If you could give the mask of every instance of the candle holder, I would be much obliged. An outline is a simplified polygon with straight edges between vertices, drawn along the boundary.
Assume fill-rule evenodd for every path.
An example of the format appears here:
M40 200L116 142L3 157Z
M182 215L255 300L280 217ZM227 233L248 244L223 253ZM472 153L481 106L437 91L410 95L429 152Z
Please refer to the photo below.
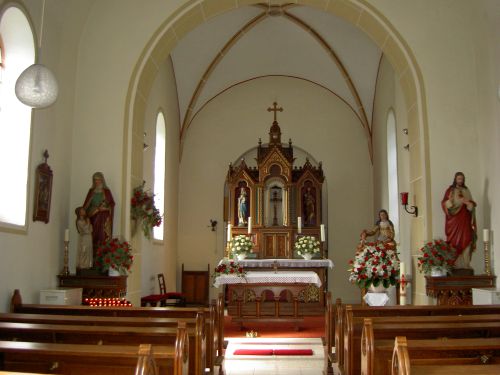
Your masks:
M70 274L69 269L68 263L69 253L69 241L64 241L64 251L63 270L61 271L61 275L67 276Z
M489 251L489 241L484 241L484 256L485 270L485 274L489 276L491 276L491 271Z

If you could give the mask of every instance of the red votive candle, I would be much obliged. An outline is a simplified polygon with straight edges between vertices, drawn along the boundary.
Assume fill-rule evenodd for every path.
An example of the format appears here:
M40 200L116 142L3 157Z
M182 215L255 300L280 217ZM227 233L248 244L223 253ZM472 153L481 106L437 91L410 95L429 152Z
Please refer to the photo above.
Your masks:
M402 192L401 195L401 204L406 206L407 204L408 206L408 194L410 193L406 192Z

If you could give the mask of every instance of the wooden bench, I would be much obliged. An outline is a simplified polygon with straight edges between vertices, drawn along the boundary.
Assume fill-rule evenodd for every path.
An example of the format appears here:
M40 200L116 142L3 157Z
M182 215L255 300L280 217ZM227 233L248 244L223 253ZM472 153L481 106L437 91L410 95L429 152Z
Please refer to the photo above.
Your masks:
M413 339L433 339L442 337L455 338L482 337L500 337L500 326L499 321L476 322L458 321L456 316L450 316L448 321L433 322L431 317L422 317L422 321L401 322L397 319L390 319L377 317L365 319L370 320L373 327L373 335L379 339L387 339L394 340L395 337L403 335ZM361 371L361 351L365 349L361 347L361 333L356 324L354 330L350 333L350 337L344 342L345 355L344 374L359 374Z
M345 338L348 333L348 325L352 331L352 320L355 318L361 318L357 320L359 333L361 335L363 321L362 318L366 317L382 317L427 316L460 315L472 315L495 314L500 314L500 305L478 306L414 306L410 305L402 306L366 307L359 305L344 305L337 301L334 312L335 320L335 339L330 342L335 342L335 362L340 371L344 372L349 365L345 363L346 349L344 343Z
M433 365L429 364L424 360L419 359L415 361L410 358L406 337L396 337L393 352L391 368L391 375L432 375L436 374L445 375L459 375L463 374L472 375L480 374L484 375L495 374L500 374L500 364L479 364L475 365L463 364L459 364L449 365L451 364L436 363L436 358L429 360L435 363ZM459 358L454 358L450 360L457 362Z
M412 358L427 358L435 362L440 361L442 365L444 360L448 364L476 364L496 362L500 361L500 338L496 337L492 338L460 338L454 339L450 338L411 340L407 340L408 350ZM361 344L361 375L372 375L376 374L384 375L390 373L391 362L394 346L394 339L380 339L373 333L372 318L365 318ZM444 317L435 317L442 321ZM480 318L486 317L489 315L479 316Z
M215 366L222 368L224 348L224 311L223 296L221 292L218 297L208 308L192 307L98 307L75 305L55 305L23 304L19 290L16 289L11 300L11 312L28 314L59 315L65 315L66 318L72 315L83 316L92 316L124 318L126 317L143 318L173 318L177 319L190 318L195 318L200 311L204 312L206 324L207 353L206 354L207 362L206 366L213 372Z
M177 335L175 345L167 346L155 346L154 350L150 344L142 344L138 346L108 345L102 346L94 345L41 343L0 341L0 369L14 371L26 371L44 373L62 373L67 374L84 373L101 375L113 373L128 374L170 374L183 375L188 374L188 336L185 324L181 322L177 329Z
M143 343L159 345L175 345L177 337L177 328L167 327L145 327L123 326L101 326L77 325L43 324L0 322L0 339L7 341L21 341L43 343L85 344L120 345L138 345ZM204 332L205 325L203 315L198 314L196 327L186 327L189 339L189 357L190 361L189 374L200 375L205 373L206 363L206 340Z

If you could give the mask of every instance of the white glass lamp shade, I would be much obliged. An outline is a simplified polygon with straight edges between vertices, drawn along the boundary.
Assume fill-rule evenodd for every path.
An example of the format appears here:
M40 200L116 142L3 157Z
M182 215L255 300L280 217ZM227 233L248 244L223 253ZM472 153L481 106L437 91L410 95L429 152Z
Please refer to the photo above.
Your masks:
M42 64L33 64L21 73L15 84L15 93L18 99L25 105L35 108L44 108L50 106L56 101L58 94L58 84L52 72Z

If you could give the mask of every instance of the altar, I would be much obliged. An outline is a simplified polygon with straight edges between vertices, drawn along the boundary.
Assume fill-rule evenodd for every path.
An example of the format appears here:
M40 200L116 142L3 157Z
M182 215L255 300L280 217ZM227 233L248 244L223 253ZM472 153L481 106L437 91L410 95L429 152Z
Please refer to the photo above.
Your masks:
M269 280L254 283L249 281L232 283L221 283L226 286L226 302L230 315L252 314L272 316L323 315L325 307L325 299L328 283L328 270L333 268L333 263L329 260L325 224L328 214L323 200L324 182L322 163L311 160L307 154L293 146L291 139L286 143L282 143L282 132L277 120L277 112L284 111L274 103L267 111L274 112L274 120L269 130L269 142L264 144L259 138L257 147L240 159L236 165L230 164L224 190L224 220L227 224L226 249L225 258L233 258L229 244L233 237L247 236L253 244L251 254L247 254L247 259L238 260L238 264L250 274L272 270ZM320 244L312 260L303 259L301 252L297 250L296 243L305 236L314 238ZM284 282L276 276L285 274L314 275L320 282Z
M245 322L264 320L281 321L300 323L303 319L304 311L299 310L299 300L303 294L311 285L320 288L322 283L317 273L313 271L248 271L244 276L220 275L214 281L214 287L226 286L226 300L228 304L228 315L232 316L232 321L241 325Z

